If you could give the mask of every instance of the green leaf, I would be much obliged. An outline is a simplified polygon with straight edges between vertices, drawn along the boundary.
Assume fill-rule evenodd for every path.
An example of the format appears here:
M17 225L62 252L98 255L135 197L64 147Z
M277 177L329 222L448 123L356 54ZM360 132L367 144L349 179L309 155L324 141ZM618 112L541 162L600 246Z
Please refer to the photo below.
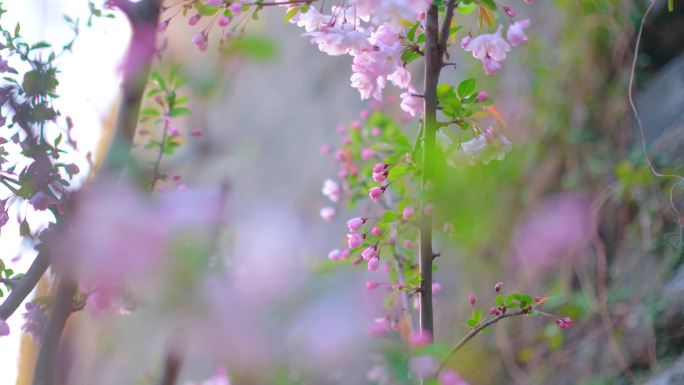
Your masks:
M407 47L402 51L401 55L401 59L403 63L408 64L420 58L421 56L420 54L409 47Z
M161 116L161 113L157 110L153 108L144 108L140 113L141 116L144 117L157 117Z
M167 87L166 81L164 79L160 73L156 71L153 71L151 74L151 78L158 84L161 89L166 89Z
M235 38L228 41L221 47L222 53L229 56L237 55L238 56L243 56L256 61L268 61L274 58L277 53L276 47L272 41L266 38L246 35L239 38Z
M397 213L393 211L388 210L383 213L381 217L381 222L387 223L396 221L399 217Z
M407 33L407 39L412 42L414 42L415 38L415 34L417 30L417 29L420 25L419 21L418 23L417 21L409 30Z
M492 10L497 10L497 6L494 0L480 0L480 4L481 3L485 5Z
M169 113L169 116L172 117L176 117L189 115L190 111L188 108L182 107L175 107L177 108L173 108Z
M495 304L498 306L504 306L504 298L503 294L497 294L496 298L495 299Z
M668 0L668 11L670 12L674 12L674 0Z
M291 9L285 14L284 19L285 22L289 22L300 10L300 8L296 7Z
M457 90L458 95L463 99L470 97L475 92L477 85L476 80L474 79L467 79L459 83Z

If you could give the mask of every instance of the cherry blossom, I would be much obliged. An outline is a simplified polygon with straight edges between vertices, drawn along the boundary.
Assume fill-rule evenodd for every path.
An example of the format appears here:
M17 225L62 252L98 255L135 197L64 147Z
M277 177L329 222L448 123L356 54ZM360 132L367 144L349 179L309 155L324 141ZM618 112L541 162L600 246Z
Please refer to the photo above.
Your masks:
M524 31L525 29L529 27L530 23L530 19L525 19L514 23L509 26L507 32L507 39L513 47L516 47L528 39Z

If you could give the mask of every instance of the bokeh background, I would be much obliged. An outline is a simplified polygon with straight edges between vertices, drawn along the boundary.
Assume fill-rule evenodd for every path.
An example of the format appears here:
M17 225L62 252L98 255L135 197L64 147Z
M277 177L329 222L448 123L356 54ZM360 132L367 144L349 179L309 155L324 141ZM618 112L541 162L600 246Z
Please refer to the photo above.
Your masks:
M436 300L436 337L446 344L455 343L467 330L468 292L488 297L495 283L502 280L509 290L549 296L548 309L574 318L576 327L563 331L545 319L515 320L497 325L494 331L475 340L451 362L471 384L578 384L667 383L663 378L684 378L684 318L684 256L681 241L683 194L675 179L657 177L644 158L646 149L655 169L668 174L682 174L684 142L684 4L675 1L675 13L667 12L666 1L658 1L645 28L634 76L638 111L643 122L644 142L629 105L628 90L637 29L648 2L595 0L537 2L533 7L512 0L505 3L532 20L527 43L507 58L503 71L494 78L478 75L481 87L492 94L507 121L504 132L515 144L505 161L454 169L440 188L439 216L454 224L454 235L438 237L439 267L435 278L445 287ZM364 329L380 311L378 296L368 294L362 284L371 274L349 266L320 269L329 250L342 244L346 219L356 215L342 211L334 224L323 223L318 212L327 202L320 192L322 181L337 174L333 160L318 151L323 144L340 145L335 126L357 119L365 105L349 85L350 58L323 55L301 35L300 29L283 22L282 10L272 9L250 24L247 33L265 40L267 46L251 57L222 57L211 50L200 54L189 41L196 30L176 18L163 36L166 45L160 70L181 63L192 114L178 123L182 130L202 129L205 135L189 140L164 167L182 176L185 184L195 186L229 185L229 225L220 239L222 252L235 256L235 270L245 272L244 287L270 298L221 298L235 303L227 309L270 308L261 329L249 330L250 319L241 320L246 336L281 343L299 359L340 353L361 376L345 383L364 383L373 349L365 346ZM73 117L83 151L96 151L106 139L117 107L118 71L130 33L122 15L95 20L92 27L83 27L72 56L64 58L60 79L61 111ZM80 317L70 332L82 334L77 343L86 358L81 378L99 377L100 384L133 383L158 363L175 328L155 311L107 320ZM10 11L2 23L20 19L25 36L60 42L61 14L88 19L87 1L6 1L2 4ZM28 265L33 255L8 226L0 236L2 256L18 255L17 268ZM18 356L18 335L1 340L2 383L12 384ZM455 47L452 54L458 68L444 70L442 81L454 83L481 70L473 59ZM185 380L201 378L213 369L202 357L203 345L188 343L192 358L182 375ZM249 357L261 357L252 340L235 349ZM403 120L406 134L415 138L418 121ZM21 318L15 317L9 324L19 331Z

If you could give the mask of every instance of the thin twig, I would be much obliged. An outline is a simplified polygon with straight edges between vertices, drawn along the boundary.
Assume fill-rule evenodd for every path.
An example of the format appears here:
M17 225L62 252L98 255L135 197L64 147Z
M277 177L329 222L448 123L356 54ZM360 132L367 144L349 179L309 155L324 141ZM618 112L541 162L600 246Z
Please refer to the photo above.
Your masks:
M402 287L400 296L402 301L402 311L406 320L409 330L413 334L414 330L413 320L410 311L410 307L409 296L405 289L406 289L405 278L405 273L403 265L403 259L399 254L395 253L394 255L396 263L397 269L397 281Z
M628 96L629 104L639 129L642 149L646 162L652 174L657 177L662 178L673 178L677 181L670 187L669 197L670 205L676 216L677 222L680 228L679 241L680 246L684 236L684 223L682 223L682 216L676 206L673 198L674 190L679 185L684 183L684 177L676 174L664 174L658 171L649 156L643 125L634 100L634 83L639 49L646 20L657 1L652 1L646 10L640 22L639 28L636 40L631 67L628 89Z
M486 320L474 328L459 341L450 351L448 355L440 364L438 368L438 373L443 369L446 364L451 358L454 355L468 342L474 337L482 331L488 327L498 322L503 319L517 316L526 315L530 313L532 307L527 307L512 313L504 313L491 319Z

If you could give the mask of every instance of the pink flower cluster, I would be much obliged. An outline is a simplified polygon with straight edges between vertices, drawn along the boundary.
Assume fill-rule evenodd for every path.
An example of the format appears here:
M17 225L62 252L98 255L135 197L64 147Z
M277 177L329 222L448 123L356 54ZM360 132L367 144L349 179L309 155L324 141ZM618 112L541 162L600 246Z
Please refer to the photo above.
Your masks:
M358 90L363 100L372 98L378 101L383 100L382 92L388 81L400 88L409 91L401 94L402 101L401 108L412 116L422 113L423 101L415 95L415 89L411 83L411 75L400 58L404 48L402 44L402 26L393 21L402 18L414 20L418 14L426 10L430 2L423 0L393 1L359 0L351 2L351 6L346 8L333 5L330 15L323 14L313 7L309 8L307 12L298 14L290 21L305 29L304 35L311 37L311 41L323 52L333 56L349 54L353 57L351 81L351 85ZM370 21L379 23L376 28Z
M502 36L503 25L499 25L495 33L487 34L482 34L474 38L468 35L462 39L461 46L465 51L472 52L473 57L481 61L485 73L488 75L494 74L501 69L501 62L506 58L506 54L510 51L511 46L516 47L528 39L524 31L530 24L530 20L526 19L521 21L513 23L508 27L507 34L507 42Z

